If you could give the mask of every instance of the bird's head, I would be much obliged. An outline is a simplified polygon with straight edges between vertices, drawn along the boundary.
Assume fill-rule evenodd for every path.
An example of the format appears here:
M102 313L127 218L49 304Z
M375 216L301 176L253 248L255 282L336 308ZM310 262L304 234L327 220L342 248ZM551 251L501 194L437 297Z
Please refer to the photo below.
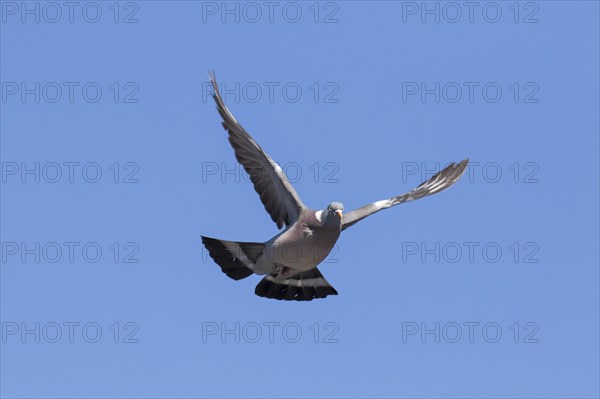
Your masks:
M333 202L328 205L326 212L327 218L327 219L332 220L330 219L336 220L337 218L341 219L343 213L344 207L342 203L340 202Z

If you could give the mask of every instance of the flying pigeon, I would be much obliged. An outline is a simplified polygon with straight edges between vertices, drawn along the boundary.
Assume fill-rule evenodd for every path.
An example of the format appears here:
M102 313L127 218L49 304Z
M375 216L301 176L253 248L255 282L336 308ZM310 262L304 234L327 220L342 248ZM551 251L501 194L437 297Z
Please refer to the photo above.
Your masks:
M253 274L265 275L256 287L255 294L262 297L284 300L306 301L338 294L317 268L333 248L342 231L370 215L387 208L443 191L459 180L466 168L469 159L451 164L408 193L375 202L344 214L344 205L339 202L332 202L323 210L311 210L304 204L278 164L270 158L235 118L224 104L213 72L209 74L214 92L213 97L237 159L247 172L266 210L279 229L286 228L266 242L239 242L223 240L202 236L202 241L211 257L227 276L235 280L243 279Z

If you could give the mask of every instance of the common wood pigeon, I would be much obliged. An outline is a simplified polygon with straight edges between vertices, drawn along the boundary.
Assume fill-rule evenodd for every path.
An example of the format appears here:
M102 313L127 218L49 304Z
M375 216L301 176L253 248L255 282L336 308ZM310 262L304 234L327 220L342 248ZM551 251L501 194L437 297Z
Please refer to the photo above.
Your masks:
M374 202L344 214L344 205L339 202L331 202L326 209L316 211L306 207L278 164L270 158L227 109L220 94L214 73L210 73L214 99L238 161L245 168L266 210L279 229L286 228L266 242L235 242L202 236L202 241L212 258L226 275L235 280L243 279L253 274L265 275L256 287L255 292L258 296L282 300L306 301L338 294L320 272L317 267L332 250L342 231L370 215L387 208L443 191L459 180L466 168L468 158L457 164L452 163L410 192L387 199Z

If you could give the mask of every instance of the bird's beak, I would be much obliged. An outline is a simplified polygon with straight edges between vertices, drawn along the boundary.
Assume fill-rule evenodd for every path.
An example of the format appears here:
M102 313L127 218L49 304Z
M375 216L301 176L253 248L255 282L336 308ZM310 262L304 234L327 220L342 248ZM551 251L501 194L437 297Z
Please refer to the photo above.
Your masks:
M341 210L336 210L335 213L341 218L343 215L343 211Z

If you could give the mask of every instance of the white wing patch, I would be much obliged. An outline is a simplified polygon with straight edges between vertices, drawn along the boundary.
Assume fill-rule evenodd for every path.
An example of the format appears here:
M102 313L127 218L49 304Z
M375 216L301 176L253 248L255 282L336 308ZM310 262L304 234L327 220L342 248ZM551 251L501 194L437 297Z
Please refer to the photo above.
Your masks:
M388 200L390 199L384 199L386 200L382 200L374 202L373 205L377 208L384 208L388 206L390 201Z

